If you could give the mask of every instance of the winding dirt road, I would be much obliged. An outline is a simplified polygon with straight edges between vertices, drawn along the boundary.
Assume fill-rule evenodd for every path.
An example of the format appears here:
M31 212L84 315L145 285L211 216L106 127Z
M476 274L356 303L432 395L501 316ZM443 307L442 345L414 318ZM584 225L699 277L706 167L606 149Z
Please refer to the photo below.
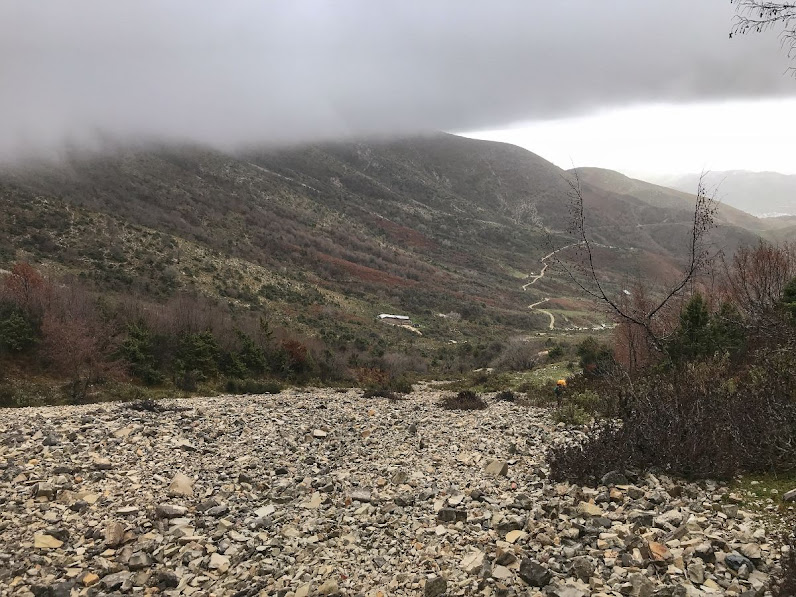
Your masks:
M551 330L555 329L555 317L553 313L547 310L541 309L536 309L540 312L544 313L550 317L549 329ZM550 300L548 297L542 300L532 304L527 307L532 310L537 306Z
M549 265L546 261L559 252L579 244L580 243L573 243L555 250L546 255L540 260L543 266L539 274L530 273L530 281L522 286L523 291L543 278ZM551 330L555 329L555 316L550 311L542 309L536 309L539 311L546 314L550 319L549 329ZM542 300L527 306L531 310L537 307L537 306L550 300L548 297Z

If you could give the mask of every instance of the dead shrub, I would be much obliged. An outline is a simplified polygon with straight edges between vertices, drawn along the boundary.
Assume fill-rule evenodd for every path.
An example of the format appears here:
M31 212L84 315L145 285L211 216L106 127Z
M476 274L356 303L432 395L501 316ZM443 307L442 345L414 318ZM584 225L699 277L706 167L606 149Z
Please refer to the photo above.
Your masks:
M547 456L553 478L585 484L592 483L611 470L654 468L688 478L729 478L741 472L796 471L796 453L791 447L796 430L796 356L793 351L773 350L756 354L750 367L737 375L726 362L709 362L647 377L635 384L623 409L621 424L608 421L596 423L583 440L559 445L550 449Z
M497 393L495 397L497 401L515 402L516 396L514 392L510 390L504 390Z
M539 359L540 345L521 338L512 338L506 344L498 356L492 361L491 366L496 369L512 371L524 371L532 369L537 365Z
M441 407L447 410L485 410L488 406L487 402L478 394L470 390L464 390L453 396L446 396L438 403Z

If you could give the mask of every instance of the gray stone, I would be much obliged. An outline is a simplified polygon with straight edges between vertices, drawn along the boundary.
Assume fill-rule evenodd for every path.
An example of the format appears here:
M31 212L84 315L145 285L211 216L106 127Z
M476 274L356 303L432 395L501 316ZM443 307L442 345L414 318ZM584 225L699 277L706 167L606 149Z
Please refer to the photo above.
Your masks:
M610 471L604 475L601 479L601 484L605 486L626 485L628 484L628 480L623 474L618 471Z
M226 573L229 569L230 565L230 561L229 557L222 555L218 553L212 553L208 565L208 569L212 570L216 570L218 573L222 574Z
M104 589L112 591L120 589L125 582L131 577L131 573L127 571L123 571L107 575L98 582Z
M583 582L588 582L590 578L594 575L595 569L594 563L588 558L583 556L579 556L574 558L572 562L572 569L575 576Z
M553 574L546 568L540 564L528 558L524 558L521 562L519 573L520 578L533 587L543 587L550 583Z
M452 508L444 507L437 513L437 517L440 521L445 522L467 521L467 512L464 510L459 510Z
M700 585L704 583L705 577L705 568L703 563L698 560L694 560L688 565L687 570L687 574L690 581L696 584Z
M155 507L155 518L165 518L167 519L183 517L187 512L187 508L183 506L163 503L165 504L160 504Z
M714 550L710 543L704 542L694 547L694 556L702 560L707 563L712 563L716 561Z
M445 578L441 576L434 576L426 581L424 592L424 597L437 597L447 592L447 582Z
M371 502L372 496L370 491L366 490L356 490L351 493L350 497L352 501L367 502Z
M726 566L732 570L737 572L742 566L746 565L749 571L751 571L755 569L754 565L752 561L740 554L736 553L731 553L726 556L724 561Z
M630 512L627 518L628 522L635 525L647 527L651 527L653 523L654 517L654 511L647 511L635 510Z
M110 547L115 547L120 545L124 542L125 530L125 526L118 522L112 521L107 523L105 528L104 535L105 543Z
M34 485L32 489L32 492L35 497L42 497L50 499L55 495L56 490L52 484L43 482L39 482Z
M187 476L181 473L176 473L168 487L168 495L176 497L189 497L193 496L193 487L194 481Z
M134 571L143 569L148 567L152 565L152 560L147 553L138 552L132 555L128 561L128 565L129 569Z
M42 442L42 445L47 446L56 446L60 444L60 438L56 433L51 433L46 436Z
M331 579L326 581L318 588L317 593L319 595L339 595L340 591L338 584L335 580Z

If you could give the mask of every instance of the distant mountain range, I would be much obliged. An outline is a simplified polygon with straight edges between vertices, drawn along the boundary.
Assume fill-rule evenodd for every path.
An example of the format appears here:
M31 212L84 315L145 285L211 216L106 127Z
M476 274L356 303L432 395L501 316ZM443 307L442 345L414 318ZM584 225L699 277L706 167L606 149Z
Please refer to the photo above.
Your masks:
M708 186L717 188L719 199L726 204L760 217L767 217L787 215L796 217L796 175L789 175L772 172L755 172L735 170L706 173L705 180ZM656 177L650 178L653 182L682 191L693 193L697 186L700 174L687 174Z

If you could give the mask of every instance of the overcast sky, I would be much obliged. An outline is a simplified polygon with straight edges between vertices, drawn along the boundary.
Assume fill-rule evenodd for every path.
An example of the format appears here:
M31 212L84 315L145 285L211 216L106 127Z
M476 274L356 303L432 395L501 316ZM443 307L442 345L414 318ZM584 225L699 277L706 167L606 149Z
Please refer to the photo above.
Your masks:
M0 160L56 152L65 146L92 146L105 141L188 140L230 149L252 144L282 144L373 134L404 134L427 130L490 131L523 132L522 145L556 161L568 155L582 164L644 170L620 150L631 130L654 145L655 131L644 137L644 126L661 126L649 105L665 105L668 123L687 122L693 136L671 139L674 147L692 144L699 107L727 101L740 108L712 125L720 134L746 120L776 136L778 122L753 107L756 102L796 98L796 80L783 74L788 64L774 33L728 40L733 9L728 0L559 0L341 0L337 1L185 0L1 0L0 5ZM649 155L657 164L647 170L699 170L703 164L673 160L660 153ZM604 115L635 114L635 120L616 120L613 136Z

